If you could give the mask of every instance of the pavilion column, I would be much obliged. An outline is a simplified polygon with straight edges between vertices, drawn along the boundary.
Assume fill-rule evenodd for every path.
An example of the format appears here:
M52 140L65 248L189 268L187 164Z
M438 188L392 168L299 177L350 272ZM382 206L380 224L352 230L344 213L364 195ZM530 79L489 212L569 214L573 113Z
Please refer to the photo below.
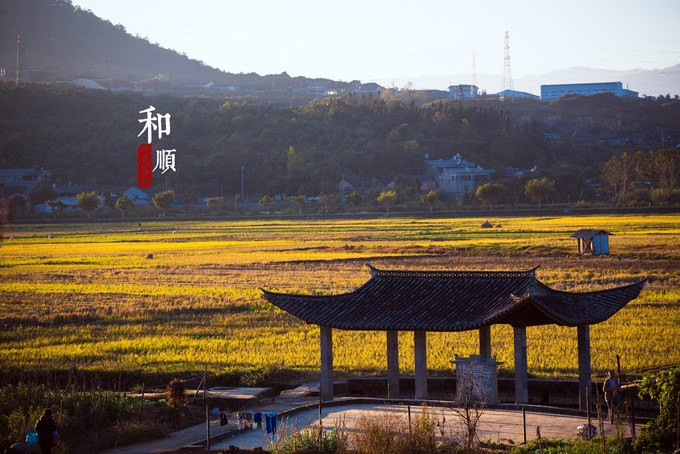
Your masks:
M426 350L426 331L414 331L414 348L415 370L415 399L419 399L424 400L428 398L427 383L427 373Z
M588 401L592 402L592 397L591 392L592 387L591 376L591 365L590 342L589 325L578 325L577 330L578 356L579 395L579 406L581 410L585 410Z
M399 364L398 341L398 331L386 331L387 351L387 364L388 386L388 398L398 398L400 393L399 386Z
M514 327L514 352L515 374L515 403L520 404L524 404L528 403L528 376L526 327L523 326Z
M320 392L322 401L329 401L333 400L333 364L332 341L332 327L320 326L320 339L321 361L321 373Z
M479 329L479 355L483 358L491 358L491 326L484 326Z

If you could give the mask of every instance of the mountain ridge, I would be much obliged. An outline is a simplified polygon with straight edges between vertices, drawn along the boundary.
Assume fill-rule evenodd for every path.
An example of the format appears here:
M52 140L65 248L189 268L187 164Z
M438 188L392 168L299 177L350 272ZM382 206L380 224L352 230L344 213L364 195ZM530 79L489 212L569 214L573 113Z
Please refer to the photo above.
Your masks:
M122 24L115 25L75 5L69 0L0 0L0 67L4 67L8 78L15 76L17 35L21 36L21 77L26 81L44 82L68 81L80 78L92 79L106 83L107 88L161 80L170 84L187 85L203 85L211 83L227 86L246 86L261 90L277 88L297 88L317 84L332 86L348 86L359 81L345 83L323 78L291 77L287 73L264 75L253 73L230 73L203 63L186 55L150 42L146 38L130 35Z
M614 70L581 66L552 70L542 74L531 74L514 79L514 89L540 94L540 85L550 84L621 81L624 85L628 84L630 89L640 92L640 95L655 96L662 94L680 94L680 63L666 68L644 69ZM408 82L412 82L416 88L425 89L445 89L450 85L470 83L471 78L470 74L457 73L440 75L423 75L415 77L379 78L370 80L383 85L389 85L393 82L398 86L404 85ZM494 93L500 90L502 76L494 74L482 73L477 75L479 88L489 93Z

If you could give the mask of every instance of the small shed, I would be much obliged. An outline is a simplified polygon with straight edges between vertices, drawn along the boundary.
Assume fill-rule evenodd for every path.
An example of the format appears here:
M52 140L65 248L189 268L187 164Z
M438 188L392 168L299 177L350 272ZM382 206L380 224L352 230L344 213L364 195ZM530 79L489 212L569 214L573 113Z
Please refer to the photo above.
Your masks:
M604 230L596 229L581 229L570 236L577 239L578 251L579 254L589 254L596 255L609 254L609 243L608 236L613 234Z

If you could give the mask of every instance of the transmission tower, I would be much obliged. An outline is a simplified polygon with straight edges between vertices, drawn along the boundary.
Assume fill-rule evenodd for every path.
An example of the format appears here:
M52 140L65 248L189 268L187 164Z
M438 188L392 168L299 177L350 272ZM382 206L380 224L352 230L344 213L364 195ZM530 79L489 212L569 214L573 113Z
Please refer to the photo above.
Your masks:
M502 82L501 91L501 99L504 99L503 92L508 89L513 90L513 83L511 71L510 60L509 32L506 30L504 41L505 39L504 52L504 66Z
M477 86L477 80L476 63L475 54L473 51L472 58L472 75L471 79L470 96L471 98L475 96L474 87Z

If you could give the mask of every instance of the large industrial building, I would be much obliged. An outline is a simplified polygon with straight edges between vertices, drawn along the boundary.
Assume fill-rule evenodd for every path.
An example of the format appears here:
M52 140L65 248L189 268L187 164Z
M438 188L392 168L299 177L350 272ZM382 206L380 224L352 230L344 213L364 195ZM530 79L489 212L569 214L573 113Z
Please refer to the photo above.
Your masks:
M588 83L541 85L541 99L546 100L557 99L569 94L587 96L602 93L610 93L618 97L638 97L638 92L626 89L620 81L616 82Z
M452 85L448 87L450 99L458 99L456 100L474 98L478 96L479 87L475 85L463 84L457 85Z
M524 99L528 99L539 100L540 97L531 93L516 90L512 89L506 89L496 93L492 94L488 94L487 97L508 98Z

